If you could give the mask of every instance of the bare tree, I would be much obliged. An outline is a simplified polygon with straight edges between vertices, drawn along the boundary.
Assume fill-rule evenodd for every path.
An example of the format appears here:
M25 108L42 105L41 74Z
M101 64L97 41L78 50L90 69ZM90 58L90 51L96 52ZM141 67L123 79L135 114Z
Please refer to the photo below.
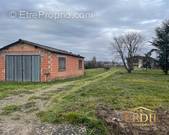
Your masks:
M143 41L143 38L141 34L137 33L133 33L135 32L126 34L116 37L114 37L112 44L113 47L118 54L119 54L122 61L126 70L129 72L127 73L131 73L133 69L133 59L141 45Z

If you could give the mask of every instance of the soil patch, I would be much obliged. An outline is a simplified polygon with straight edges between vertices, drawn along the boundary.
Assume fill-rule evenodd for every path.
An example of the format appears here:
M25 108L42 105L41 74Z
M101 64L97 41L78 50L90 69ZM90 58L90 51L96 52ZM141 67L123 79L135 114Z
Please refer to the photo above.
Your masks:
M156 114L158 117L158 118L157 122L150 125L140 125L135 123L129 122L124 121L123 117L124 111L126 114L126 111L114 110L107 106L101 106L97 107L96 115L105 122L109 130L111 135L169 135L169 112L168 108L167 110L163 108L159 108L155 110Z

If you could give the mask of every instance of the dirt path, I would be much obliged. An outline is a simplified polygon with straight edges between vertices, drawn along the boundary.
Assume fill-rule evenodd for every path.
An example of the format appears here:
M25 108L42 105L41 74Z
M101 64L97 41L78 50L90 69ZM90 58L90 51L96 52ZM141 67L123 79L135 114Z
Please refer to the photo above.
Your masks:
M13 96L8 97L2 100L0 100L0 135L76 135L80 135L85 133L85 129L83 126L83 128L71 125L61 124L54 125L52 124L41 123L39 119L37 118L36 113L40 111L43 111L50 106L52 98L57 93L68 90L64 88L72 85L76 85L76 89L70 90L67 91L71 92L75 91L80 88L109 76L113 74L114 72L110 71L112 72L105 72L92 77L86 78L86 79L67 82L62 83L53 85L49 88L41 90L42 89L36 90L32 90L31 93L25 93ZM10 105L14 105L19 109L12 112L6 115L3 108ZM64 93L67 94L69 93Z
M0 114L1 112L0 119L0 134L3 135L51 135L68 134L82 134L81 128L70 125L65 125L42 124L38 118L37 119L36 114L37 112L45 110L45 109L50 102L51 98L53 94L61 91L64 90L64 87L72 84L74 82L67 82L69 83L58 84L51 86L51 87L44 90L35 90L30 94L22 94L8 97L2 100L0 100ZM14 105L21 109L17 110L19 111L15 111L9 114L5 114L3 108L10 105Z

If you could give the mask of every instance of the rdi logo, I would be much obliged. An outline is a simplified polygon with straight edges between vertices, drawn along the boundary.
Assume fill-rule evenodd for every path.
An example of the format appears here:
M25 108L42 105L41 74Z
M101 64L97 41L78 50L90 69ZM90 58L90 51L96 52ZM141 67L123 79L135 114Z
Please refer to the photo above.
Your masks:
M158 120L157 121L157 116L156 112L151 110L144 107L139 107L134 109L133 109L130 111L124 111L122 115L122 121L129 123L132 123L134 125L142 126L146 126L155 125L156 124Z

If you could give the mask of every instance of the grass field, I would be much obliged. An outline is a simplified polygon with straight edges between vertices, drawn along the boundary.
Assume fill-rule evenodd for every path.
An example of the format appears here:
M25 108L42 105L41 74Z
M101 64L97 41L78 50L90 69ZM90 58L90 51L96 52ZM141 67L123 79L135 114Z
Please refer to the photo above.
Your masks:
M54 123L66 122L78 124L84 124L88 126L90 130L89 131L90 134L106 134L106 130L103 123L95 116L96 107L99 105L107 105L115 109L120 110L125 110L131 108L142 106L152 109L158 108L159 106L163 106L168 107L169 103L169 76L164 75L161 71L157 70L147 71L136 71L131 74L126 73L124 69L113 69L109 71L97 73L97 69L92 71L88 70L88 74L92 74L85 78L75 81L72 87L66 88L70 90L54 95L53 101L47 112L41 112L38 114L42 120Z
M126 73L125 69L117 68L113 68L113 69L106 71L103 69L97 69L87 70L85 76L66 80L62 80L56 81L49 83L34 83L36 84L29 83L19 84L13 83L0 83L0 98L18 93L25 92L30 89L43 88L51 86L52 84L61 83L65 83L70 82L70 84L63 87L64 90L52 94L51 101L50 105L46 109L46 111L40 112L37 115L42 121L52 123L61 123L82 124L88 127L88 134L92 134L103 135L108 133L107 129L103 122L97 118L96 113L96 108L101 105L109 106L117 110L126 110L130 108L140 107L141 106L146 107L150 109L155 109L161 106L168 108L169 106L169 75L165 75L159 70L150 70L146 71L140 70L135 71L131 74ZM17 108L12 106L5 108L8 112Z
M23 83L7 82L0 82L0 99L2 99L6 97L11 95L15 95L23 93L30 93L32 89L33 90L38 89L43 89L49 87L54 84L58 83L62 83L70 81L77 80L77 79L80 80L86 78L88 78L100 73L104 72L104 70L103 69L99 69L97 70L91 70L87 71L86 75L78 78L72 78L65 80L58 80L48 83Z
M31 93L30 89L31 90L41 88L45 88L49 85L48 84L42 83L21 83L5 82L0 82L0 99L2 99L8 96L21 94L22 93Z

